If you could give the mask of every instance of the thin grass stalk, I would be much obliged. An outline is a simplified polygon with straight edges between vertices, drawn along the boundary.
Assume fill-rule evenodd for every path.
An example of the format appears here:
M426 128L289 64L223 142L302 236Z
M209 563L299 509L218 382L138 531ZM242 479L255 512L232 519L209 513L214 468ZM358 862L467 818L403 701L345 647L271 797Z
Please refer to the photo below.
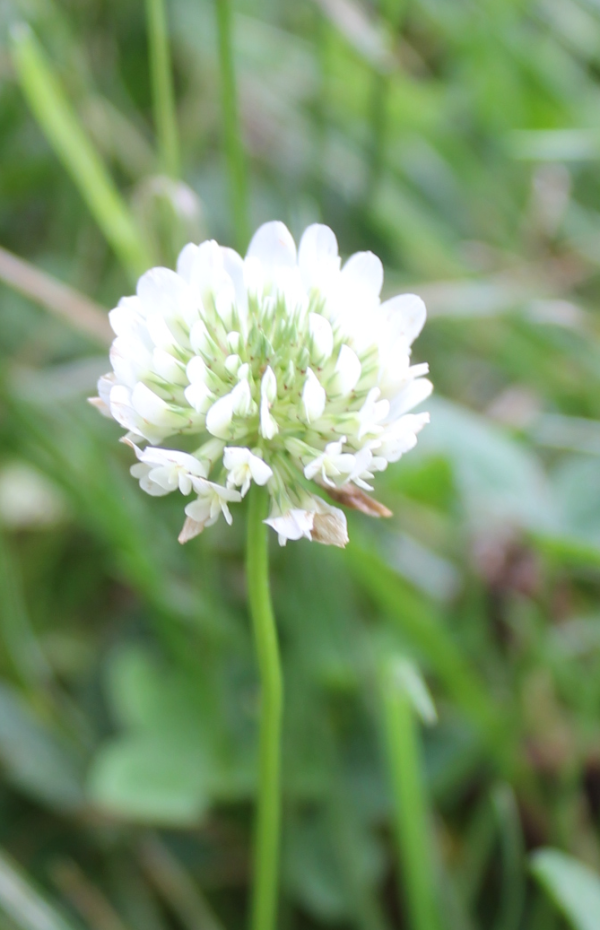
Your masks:
M499 831L502 863L502 891L496 920L494 924L494 930L516 930L520 927L525 901L525 850L518 809L513 791L507 783L496 786L492 794L492 805L496 818Z
M229 192L236 246L240 252L244 252L248 244L249 236L247 177L246 164L239 112L232 47L231 0L216 0L222 108L223 114L223 137L227 168Z
M44 308L77 330L104 346L110 345L114 337L108 319L106 310L79 292L59 281L30 263L0 247L0 281L9 286L30 300Z
M314 129L315 151L314 161L319 189L320 204L322 209L327 187L327 152L328 108L330 77L331 41L331 26L329 21L323 14L320 8L315 7L314 14L316 18L315 33L319 76L314 103Z
M28 25L21 24L12 31L13 56L18 78L24 94L36 119L58 157L73 179L105 237L133 281L150 266L151 261L141 233L108 172L101 158L81 126L41 46Z
M251 930L274 930L277 919L280 830L280 751L283 690L276 625L271 602L269 576L267 528L263 521L267 513L268 495L263 488L253 485L249 495L246 568L249 603L253 625L261 685L258 804L254 843L253 882L251 921Z
M369 119L370 127L367 160L367 173L365 189L365 200L375 196L385 169L386 153L390 130L390 97L392 77L388 72L375 69L372 74L369 107ZM397 33L404 13L404 2L396 0L379 0L379 10L381 18L389 32L390 36Z
M384 170L385 160L385 153L388 131L388 102L390 86L390 80L389 76L374 70L372 77L370 100L370 128L368 150L367 172L365 190L365 200L367 201L374 197L377 192Z
M383 727L392 793L395 838L401 870L400 879L405 891L411 930L439 930L439 918L436 901L437 891L434 879L435 870L431 846L431 824L424 787L424 776L421 758L421 750L415 712L409 695L396 679L393 667L384 663L381 670L381 688L383 711Z
M180 175L180 153L169 41L167 14L164 0L146 0L146 9L153 102L154 118L158 141L159 159L162 171L173 179L178 179Z
M0 613L0 637L4 646L6 657L17 680L23 685L34 690L40 686L47 686L52 680L52 671L41 649L32 626L26 604L20 576L7 539L0 526L0 602L2 606Z

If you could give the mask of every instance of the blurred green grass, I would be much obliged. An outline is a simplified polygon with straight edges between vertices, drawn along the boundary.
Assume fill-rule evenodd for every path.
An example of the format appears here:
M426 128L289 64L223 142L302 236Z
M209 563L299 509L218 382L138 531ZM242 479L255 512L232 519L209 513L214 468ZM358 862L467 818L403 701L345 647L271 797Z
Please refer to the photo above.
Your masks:
M546 930L600 926L593 874L557 853L536 852L532 879L526 856L540 847L557 847L596 871L600 868L600 348L598 318L600 255L600 9L590 0L413 0L405 3L239 1L232 20L252 226L277 216L297 234L315 219L333 225L343 252L371 248L385 260L387 291L416 290L431 314L414 356L429 361L437 393L419 447L380 480L379 495L396 515L384 524L353 516L344 554L301 543L273 550L273 580L286 680L282 928L416 928L395 865L394 812L378 678L381 658L403 656L419 664L433 695L440 721L422 735L436 888L443 930ZM257 680L245 604L242 518L179 548L180 501L143 499L113 427L84 405L106 363L102 344L3 285L0 294L0 847L0 907L6 927L154 930L241 927L246 909L257 724ZM131 225L144 229L152 260L170 263L182 242L208 235L229 243L237 239L224 156L216 14L209 0L171 0L168 9L184 185L163 177L153 126L144 3L7 0L0 11L0 244L107 308L131 288L127 274L27 107L11 56L10 29L24 20L38 37L74 111L121 193Z

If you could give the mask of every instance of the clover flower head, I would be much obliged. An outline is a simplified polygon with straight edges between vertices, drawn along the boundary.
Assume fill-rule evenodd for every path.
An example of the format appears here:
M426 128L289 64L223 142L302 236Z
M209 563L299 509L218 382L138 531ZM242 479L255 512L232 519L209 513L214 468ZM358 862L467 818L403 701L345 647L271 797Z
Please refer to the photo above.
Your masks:
M302 236L298 250L288 229L278 221L259 227L244 258L213 241L187 245L180 254L176 271L155 267L139 279L136 295L123 298L109 316L115 335L110 354L113 371L100 379L94 405L121 425L138 460L130 470L144 491L157 497L176 491L197 497L185 506L186 520L179 541L186 542L222 516L231 523L229 504L240 501L253 482L268 488L272 507L267 522L277 533L281 544L303 537L341 547L348 541L345 514L314 492L325 490L332 499L378 516L387 511L366 495L374 476L411 449L429 414L412 412L432 391L425 364L410 365L411 345L424 324L426 312L421 298L407 293L380 303L384 268L372 252L356 253L342 266L334 233L324 225L311 225Z

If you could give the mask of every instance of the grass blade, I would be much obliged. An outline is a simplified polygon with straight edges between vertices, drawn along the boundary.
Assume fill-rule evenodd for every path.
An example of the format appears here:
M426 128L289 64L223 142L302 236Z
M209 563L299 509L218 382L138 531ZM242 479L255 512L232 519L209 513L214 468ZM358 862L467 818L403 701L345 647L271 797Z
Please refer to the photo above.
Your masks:
M479 678L464 659L456 645L437 617L430 603L421 598L375 553L353 543L345 552L353 572L378 606L398 623L403 632L443 682L452 697L479 729L502 766L506 765L506 739L504 735L505 725Z
M0 280L34 302L62 319L70 325L102 345L110 345L113 337L106 311L87 297L52 277L29 263L0 247Z
M402 866L401 879L405 887L411 930L440 930L432 851L430 818L424 787L424 777L416 718L418 713L410 687L405 687L402 670L396 661L386 660L380 666L380 684L383 713L383 727L392 788L394 825L399 859Z
M0 620L0 635L8 657L15 674L22 684L35 688L41 684L46 684L52 679L52 673L32 628L24 598L19 576L7 541L0 527L0 601L2 605Z
M26 24L21 24L12 31L13 57L20 85L34 115L56 153L73 179L105 237L127 271L134 279L146 270L151 263L142 236L96 150L83 130L66 97L39 42Z
M492 793L492 804L499 828L502 860L502 891L497 919L494 925L495 930L519 930L524 905L525 893L524 868L524 844L518 810L512 789L507 785L498 785Z
M229 0L215 0L217 16L223 121L224 143L228 173L229 189L237 250L244 251L248 243L249 235L248 201L246 167L239 114L232 48L231 4Z
M164 0L146 0L146 8L155 123L158 137L159 155L162 170L172 178L177 179L180 173L180 154L168 34L167 17Z
M0 911L10 918L20 930L76 930L78 925L71 922L41 894L6 853L0 851Z
M179 918L183 926L191 930L222 930L221 925L202 893L183 866L167 847L157 836L150 835L145 838L140 847L141 862L151 881L165 901Z
M531 872L574 930L596 930L600 925L600 876L574 858L557 850L548 848L536 851L531 858Z

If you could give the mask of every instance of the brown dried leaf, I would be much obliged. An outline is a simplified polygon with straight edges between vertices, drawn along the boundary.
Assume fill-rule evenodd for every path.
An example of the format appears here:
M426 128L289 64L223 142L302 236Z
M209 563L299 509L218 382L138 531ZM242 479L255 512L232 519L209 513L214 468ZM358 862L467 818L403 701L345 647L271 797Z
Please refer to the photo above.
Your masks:
M392 512L384 505L353 484L346 484L340 488L321 485L330 497L335 501L347 507L361 512L369 516L378 518L383 517L387 518L392 516Z
M332 513L316 513L314 518L313 527L311 532L312 540L327 545L331 545L344 548L349 540L345 518L340 510Z
M200 534L204 528L204 524L194 520L190 517L187 517L178 538L179 544L184 544Z

